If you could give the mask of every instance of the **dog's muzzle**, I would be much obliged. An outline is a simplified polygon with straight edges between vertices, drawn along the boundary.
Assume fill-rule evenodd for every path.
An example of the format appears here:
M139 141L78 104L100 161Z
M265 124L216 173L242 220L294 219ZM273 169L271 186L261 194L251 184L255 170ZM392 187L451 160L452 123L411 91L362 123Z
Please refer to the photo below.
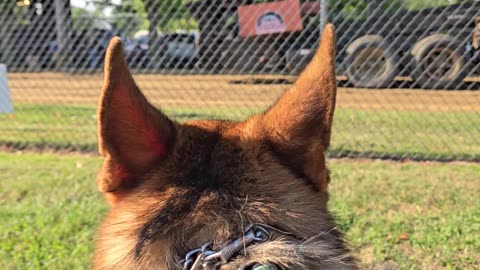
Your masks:
M222 265L226 264L239 255L249 246L266 242L272 239L273 234L280 234L284 236L293 236L291 233L285 232L270 226L263 224L253 224L245 228L243 236L229 241L219 246L221 247L216 250L212 250L212 243L207 243L196 249L189 251L186 255L184 259L180 261L183 270L214 270L219 269ZM274 264L255 264L250 266L246 266L246 268L254 270L277 270L280 268Z

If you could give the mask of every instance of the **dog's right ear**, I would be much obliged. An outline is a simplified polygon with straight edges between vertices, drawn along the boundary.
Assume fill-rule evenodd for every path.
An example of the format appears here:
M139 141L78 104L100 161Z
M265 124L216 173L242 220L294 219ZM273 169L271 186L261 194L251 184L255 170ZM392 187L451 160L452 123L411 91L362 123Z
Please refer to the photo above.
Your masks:
M336 87L335 64L336 49L335 28L329 23L322 32L320 45L312 60L298 78L293 87L286 91L270 109L261 116L256 118L266 135L266 139L277 154L287 160L296 171L311 178L320 191L326 191L329 178L326 168L324 153L329 146L336 98Z
M153 164L166 157L173 142L175 130L175 124L148 102L135 83L124 60L122 44L120 38L112 38L106 53L104 70L105 74L104 84L98 108L99 153L105 158L103 168L97 179L98 186L100 191L110 193L113 202L118 201L133 187L137 185L136 177L150 168Z

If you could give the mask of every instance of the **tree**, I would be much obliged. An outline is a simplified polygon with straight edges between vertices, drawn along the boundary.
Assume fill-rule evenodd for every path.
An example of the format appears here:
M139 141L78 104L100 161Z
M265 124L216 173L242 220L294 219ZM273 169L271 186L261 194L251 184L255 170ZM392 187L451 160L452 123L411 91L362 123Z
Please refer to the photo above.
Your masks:
M460 0L405 0L405 7L410 10L415 10L423 8L436 7L444 6L449 5L455 4L463 2L468 2L470 1Z
M101 9L110 8L114 17L120 14L135 14L136 18L140 18L140 29L148 29L149 37L149 55L156 55L158 52L158 48L159 42L158 31L167 32L181 29L186 30L196 29L197 27L196 23L191 16L186 5L186 0L119 0L121 2L109 0L91 0L92 3ZM125 25L131 26L132 23L130 19ZM121 25L117 19L117 24ZM132 30L132 26L128 29ZM150 59L154 57L146 57Z
M191 30L196 28L196 24L191 17L187 9L185 0L171 0L167 1L163 0L121 0L117 1L109 0L90 0L89 3L93 5L96 9L104 13L108 10L111 12L113 18L129 14L133 15L140 21L139 26L140 29L148 29L151 34L155 35L158 30L166 32L181 29ZM132 21L128 21L129 26Z
M155 28L165 31L175 30L175 27L179 25L178 21L187 21L190 19L190 15L187 9L186 2L185 0L172 0L168 1L160 0L144 0L145 11L147 12L147 16L150 23L151 31ZM185 25L185 27L190 27L192 26Z
M110 22L124 34L129 35L139 30L148 29L148 22L144 6L142 0L123 0L119 1L105 0L89 0L87 3L92 6L94 10L91 15L95 17L102 17Z
M363 14L371 16L372 12L378 13L376 12L394 11L400 8L408 10L417 10L423 8L428 8L444 6L464 2L466 0L330 0L330 9L336 13L340 13L346 17L351 18L357 18Z

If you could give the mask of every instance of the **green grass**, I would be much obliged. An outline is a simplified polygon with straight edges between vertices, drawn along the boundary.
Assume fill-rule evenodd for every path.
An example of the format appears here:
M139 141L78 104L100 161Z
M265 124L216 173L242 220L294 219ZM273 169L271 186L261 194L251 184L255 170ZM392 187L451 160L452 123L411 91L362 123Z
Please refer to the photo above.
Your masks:
M331 150L337 153L364 152L379 156L385 155L387 156L416 158L424 159L480 160L480 114L473 112L469 113L463 112L430 112L390 111L378 111L343 109L338 109L335 114Z
M0 247L0 269L86 269L93 246L93 232L106 208L96 190L94 183L95 172L99 165L99 159L85 156L67 156L24 154L12 154L0 153L0 169L2 177L0 184L0 231L2 235Z
M357 162L351 161L332 161L332 171L331 206L337 214L342 228L347 232L347 237L355 248L370 265L385 265L387 261L403 269L463 269L477 269L480 264L480 168L479 164L401 163L374 161Z
M54 105L16 105L12 115L0 114L0 144L14 145L21 148L31 145L42 147L47 146L53 148L72 148L84 150L92 150L96 149L97 129L96 108L93 106L76 106ZM237 111L230 111L225 108L221 108L213 111L199 110L193 110L182 108L176 108L174 109L166 109L165 112L179 121L183 121L191 119L219 118L226 117L230 119L239 119L236 113L240 115L250 113L252 110L244 109Z
M339 109L336 112L333 131L331 153L336 156L357 155L380 157L433 159L480 160L480 114L473 112L406 112ZM40 147L47 146L51 148L72 148L86 150L96 150L96 123L95 108L91 106L29 105L16 105L14 115L0 115L0 144L13 145L18 148L34 145ZM241 119L259 110L248 108L234 108L218 107L213 109L167 108L166 113L180 121L197 118L214 118Z
M480 265L480 195L480 168L477 164L455 163L446 164L434 163L399 163L379 161L330 160L332 175L330 208L337 214L340 226L364 265L368 267L380 267L388 265L405 269L474 269ZM88 269L94 244L94 231L107 209L96 189L94 178L102 160L94 156L21 153L0 153L0 169L2 176L0 183L0 269Z

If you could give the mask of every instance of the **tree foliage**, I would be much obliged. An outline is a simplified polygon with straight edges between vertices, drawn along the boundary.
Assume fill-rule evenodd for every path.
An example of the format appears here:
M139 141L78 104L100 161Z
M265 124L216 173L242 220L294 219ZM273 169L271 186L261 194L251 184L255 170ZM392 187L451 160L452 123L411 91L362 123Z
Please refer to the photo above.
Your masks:
M91 0L88 2L97 8L95 9L111 13L113 18L128 15L134 15L136 21L138 21L137 30L149 30L149 32L154 33L158 31L167 32L182 29L192 30L196 28L196 24L191 17L187 9L186 2L185 0L171 0L167 1L163 0L121 0L117 1L111 0ZM122 24L123 21L127 27L133 28L130 21L117 20L117 24Z
M418 10L424 8L429 8L445 6L462 2L469 2L464 0L330 0L330 9L334 16L339 14L344 17L353 19L356 18L360 18L372 15L372 13L391 13L395 12L399 9L412 10Z

